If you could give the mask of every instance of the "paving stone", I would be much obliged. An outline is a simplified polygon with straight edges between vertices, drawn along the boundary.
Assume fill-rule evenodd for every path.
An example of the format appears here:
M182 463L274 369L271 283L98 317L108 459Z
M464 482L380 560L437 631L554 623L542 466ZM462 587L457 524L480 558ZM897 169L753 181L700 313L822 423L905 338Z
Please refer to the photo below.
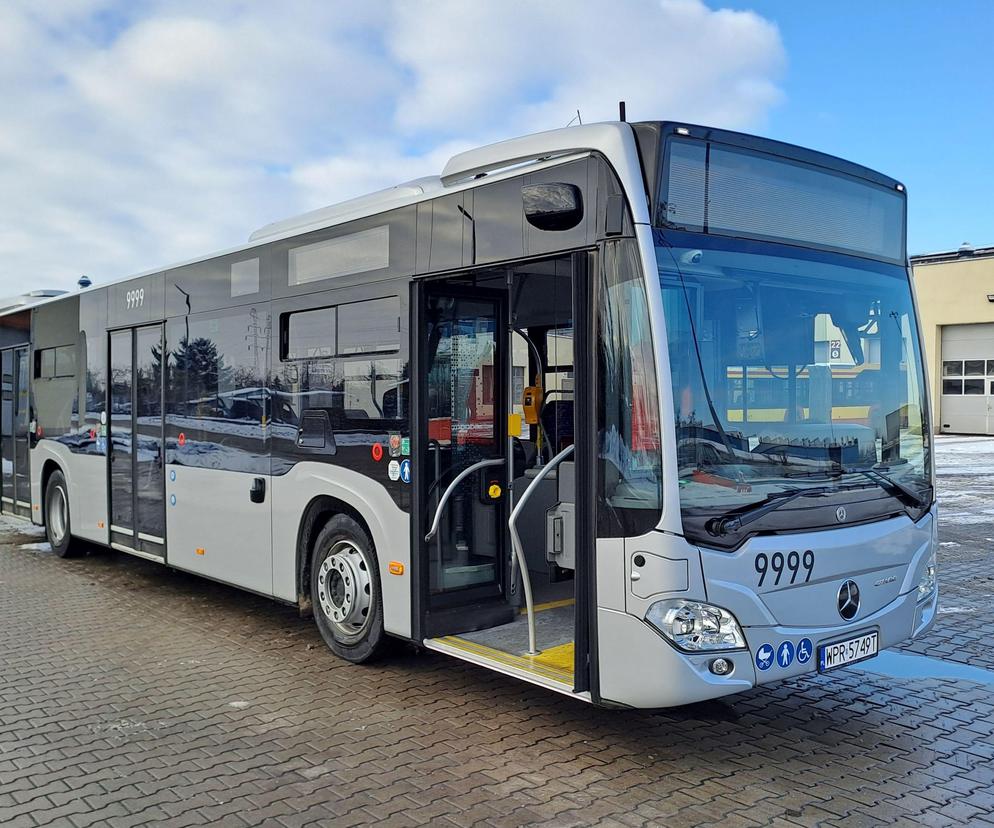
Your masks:
M402 653L383 663L355 667L329 654L311 623L279 604L118 553L102 551L71 561L19 546L36 540L0 529L0 826L279 825L585 826L920 825L991 824L994 818L994 686L939 679L893 679L854 670L804 678L712 702L659 713L595 709L437 654ZM903 649L994 670L994 650L986 640L994 624L994 567L988 553L994 538L994 516L962 520L952 508L940 511L942 612L935 630ZM941 474L940 499L952 506L980 495L994 503L994 479Z

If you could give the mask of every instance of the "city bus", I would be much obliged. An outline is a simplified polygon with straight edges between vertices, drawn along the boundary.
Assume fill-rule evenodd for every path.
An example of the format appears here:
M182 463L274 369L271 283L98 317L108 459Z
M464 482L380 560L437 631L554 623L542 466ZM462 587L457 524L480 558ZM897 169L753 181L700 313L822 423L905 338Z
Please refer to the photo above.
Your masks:
M842 668L924 633L936 618L936 512L927 384L906 249L906 191L895 179L845 160L767 139L684 123L619 121L544 132L462 152L432 176L262 227L243 246L15 309L0 317L2 372L2 510L44 525L54 552L67 557L101 545L295 605L338 657L357 663L384 656L402 641L602 706L660 708L721 697L775 681Z

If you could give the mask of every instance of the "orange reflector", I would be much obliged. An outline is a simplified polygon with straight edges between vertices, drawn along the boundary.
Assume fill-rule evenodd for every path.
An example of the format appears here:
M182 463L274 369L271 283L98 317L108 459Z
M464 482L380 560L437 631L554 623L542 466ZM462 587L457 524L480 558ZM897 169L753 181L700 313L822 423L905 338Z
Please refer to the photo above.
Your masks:
M395 575L403 575L405 570L403 563L396 561L391 561L388 565L388 569L390 574Z
M195 553L199 556L203 556L205 553L205 549L203 548L196 548Z
M33 510L38 511L40 510L40 506L37 504L36 504L32 506Z
M103 521L98 521L97 523L97 527L101 529L105 528L105 522Z

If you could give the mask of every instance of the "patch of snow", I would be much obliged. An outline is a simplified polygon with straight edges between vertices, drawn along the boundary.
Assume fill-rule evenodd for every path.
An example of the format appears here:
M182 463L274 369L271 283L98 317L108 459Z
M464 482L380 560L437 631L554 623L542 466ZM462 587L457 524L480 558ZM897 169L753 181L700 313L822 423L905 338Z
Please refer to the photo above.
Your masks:
M22 544L18 545L18 548L29 552L48 553L52 553L52 548L50 544L46 542L40 542L42 543Z
M38 526L32 523L28 519L5 515L0 514L0 534L4 533L26 535L45 536L45 529L43 526Z

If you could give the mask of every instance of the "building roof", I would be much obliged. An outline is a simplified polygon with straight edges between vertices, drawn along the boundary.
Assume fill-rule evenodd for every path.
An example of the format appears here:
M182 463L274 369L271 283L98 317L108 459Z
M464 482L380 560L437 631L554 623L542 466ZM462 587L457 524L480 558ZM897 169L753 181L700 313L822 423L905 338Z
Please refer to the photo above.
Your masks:
M912 265L923 265L945 263L957 261L964 261L994 257L994 246L975 247L965 242L958 249L913 255L909 257Z

